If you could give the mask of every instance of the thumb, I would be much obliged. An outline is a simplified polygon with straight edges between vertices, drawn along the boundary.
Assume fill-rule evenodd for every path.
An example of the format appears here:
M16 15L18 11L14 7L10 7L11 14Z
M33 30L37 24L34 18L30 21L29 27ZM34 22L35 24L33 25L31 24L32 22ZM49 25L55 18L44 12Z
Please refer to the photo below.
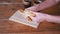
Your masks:
M36 20L36 17L34 17L30 16L30 17L34 23L38 23L38 20Z

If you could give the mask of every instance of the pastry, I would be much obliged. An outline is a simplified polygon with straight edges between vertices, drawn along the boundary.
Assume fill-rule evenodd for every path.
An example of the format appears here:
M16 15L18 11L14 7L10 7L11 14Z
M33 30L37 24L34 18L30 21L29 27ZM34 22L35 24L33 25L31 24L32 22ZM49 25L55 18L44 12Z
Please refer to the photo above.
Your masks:
M24 14L24 10L23 9L19 9L20 14Z
M33 20L28 16L26 17L27 21L31 22Z

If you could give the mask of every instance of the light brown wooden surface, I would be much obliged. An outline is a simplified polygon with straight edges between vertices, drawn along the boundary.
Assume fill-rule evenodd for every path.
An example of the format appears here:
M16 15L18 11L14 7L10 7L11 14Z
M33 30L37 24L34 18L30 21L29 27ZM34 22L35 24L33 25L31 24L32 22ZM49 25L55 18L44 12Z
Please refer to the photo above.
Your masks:
M7 34L5 33L16 34L18 33L23 34L60 34L60 24L56 24L49 22L41 22L38 28L36 29L22 24L15 22L7 20L2 20L5 19L9 19L7 18L11 17L11 15L15 12L17 12L15 11L23 7L22 5L0 5L0 34ZM42 12L53 14L59 14L54 12L54 11L58 11L59 10L60 12L60 5L55 5L57 6L54 6L50 8L43 10ZM22 2L20 0L16 0L17 2ZM12 0L13 3L15 0L14 1ZM3 0L1 0L1 1L2 1ZM49 11L49 12L48 13L48 11Z

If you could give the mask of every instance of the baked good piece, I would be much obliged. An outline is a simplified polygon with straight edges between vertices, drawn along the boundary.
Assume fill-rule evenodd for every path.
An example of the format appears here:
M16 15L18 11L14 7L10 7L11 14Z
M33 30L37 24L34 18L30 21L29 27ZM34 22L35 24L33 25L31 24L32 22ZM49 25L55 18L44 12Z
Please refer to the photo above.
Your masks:
M33 20L28 16L32 16L35 17L36 15L27 10L28 11L25 11L21 9L19 11L21 15L22 13L25 17L27 21L31 22Z
M24 10L23 9L19 9L20 14L23 14L24 12Z
M28 15L26 18L28 22L31 22L32 20Z
M24 12L26 16L31 16L36 17L36 15L32 13L28 10L27 10Z

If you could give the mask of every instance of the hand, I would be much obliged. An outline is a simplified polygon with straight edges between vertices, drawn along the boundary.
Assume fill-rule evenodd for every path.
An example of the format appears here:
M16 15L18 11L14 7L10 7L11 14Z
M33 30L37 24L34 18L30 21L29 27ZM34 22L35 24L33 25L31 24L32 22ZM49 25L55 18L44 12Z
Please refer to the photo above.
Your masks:
M24 9L26 10L29 10L35 12L37 11L37 4L36 6L32 6L28 8Z
M30 16L29 16L32 20L33 22L38 23L43 21L47 21L46 20L48 16L48 14L41 13L29 11L32 13L36 14L36 17Z

